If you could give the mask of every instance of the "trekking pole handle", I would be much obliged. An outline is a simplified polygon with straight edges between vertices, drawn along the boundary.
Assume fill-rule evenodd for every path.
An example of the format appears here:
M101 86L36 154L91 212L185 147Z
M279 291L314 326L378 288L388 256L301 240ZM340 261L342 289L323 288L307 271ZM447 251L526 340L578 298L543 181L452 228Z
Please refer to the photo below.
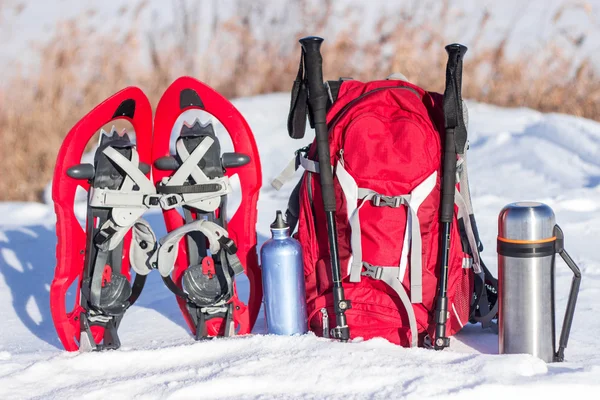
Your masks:
M324 209L327 213L336 211L336 203L333 182L333 175L331 167L331 158L328 139L328 133L326 119L326 112L328 96L323 81L322 58L320 50L321 45L324 39L316 36L309 36L299 40L304 54L305 70L306 78L308 86L308 101L315 129L318 158L321 166L320 171L320 177L323 195Z
M444 94L445 135L443 175L442 191L441 212L440 220L444 223L451 223L453 218L454 210L454 202L456 179L455 180L456 170L457 154L463 152L463 149L457 147L457 141L456 132L463 118L462 109L461 85L462 81L462 60L467 50L467 46L455 43L446 46L445 49L448 55L448 62L446 72L446 76L447 88Z

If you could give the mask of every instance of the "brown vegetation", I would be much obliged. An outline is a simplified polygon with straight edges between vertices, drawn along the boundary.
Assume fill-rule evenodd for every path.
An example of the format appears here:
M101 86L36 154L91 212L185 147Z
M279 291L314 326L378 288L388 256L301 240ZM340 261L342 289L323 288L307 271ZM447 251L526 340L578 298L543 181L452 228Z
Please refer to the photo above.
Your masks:
M327 36L324 52L326 78L333 79L343 75L365 80L385 77L392 71L401 71L412 81L430 90L443 90L445 58L443 33L449 18L449 0L436 10L438 18L430 18L424 23L417 23L413 14L406 13L380 19L375 32L366 40L357 39L358 26L350 25L333 35L326 35L331 29L329 18L333 1L318 2L318 9L304 0L291 0L286 16L264 22L265 5L260 2L239 2L235 16L226 22L219 21L216 15L208 15L195 3L177 2L174 7L175 23L149 33L146 41L140 41L139 17L145 6L143 2L134 10L121 9L122 17L127 19L127 29L120 32L95 30L85 23L93 12L72 21L61 22L54 31L54 37L39 48L40 61L36 72L22 74L11 79L0 92L0 158L2 165L0 184L0 200L39 200L41 191L51 178L56 155L63 138L73 124L107 96L129 85L141 86L154 104L170 82L180 75L193 75L230 97L289 90L295 76L298 60L297 39L305 34L322 34ZM503 106L525 106L544 111L563 112L600 120L600 76L587 60L574 65L558 45L550 43L534 57L530 54L507 56L508 35L494 48L472 43L465 65L464 97ZM210 25L210 43L200 43L197 20ZM302 30L284 29L290 18L302 22ZM484 30L490 15L485 13L478 23L480 33ZM573 46L578 46L582 38L573 39Z

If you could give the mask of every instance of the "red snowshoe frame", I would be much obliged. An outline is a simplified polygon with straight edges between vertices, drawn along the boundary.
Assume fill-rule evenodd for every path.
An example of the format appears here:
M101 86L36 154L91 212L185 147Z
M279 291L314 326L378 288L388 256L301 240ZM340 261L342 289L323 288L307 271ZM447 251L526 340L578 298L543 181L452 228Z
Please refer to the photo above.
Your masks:
M100 128L114 120L121 119L129 120L135 131L137 151L141 162L149 164L151 157L152 125L152 112L150 103L144 93L137 87L128 87L104 101L85 116L73 127L64 140L58 155L53 178L52 196L57 216L56 230L57 234L57 264L54 277L50 289L50 305L52 317L60 340L67 351L78 351L81 331L81 314L86 312L80 302L80 296L86 248L86 233L81 227L74 213L75 194L78 186L88 191L90 184L86 181L72 178L67 175L67 170L80 163L88 142ZM121 273L131 282L129 258L130 231L124 239ZM77 280L75 302L72 309L67 309L66 298L67 292ZM96 343L101 342L104 335L104 327L92 326L92 334Z
M250 285L249 300L247 306L239 299L234 285L233 306L233 317L236 334L248 334L254 325L260 309L262 298L261 274L258 261L256 232L258 195L262 182L259 154L251 131L246 121L236 108L226 99L210 87L191 77L181 77L172 83L163 95L158 104L154 121L154 138L152 148L152 176L156 185L164 178L170 176L175 172L158 170L153 162L160 158L170 155L170 142L172 129L178 117L184 112L191 109L202 110L212 115L222 123L231 138L235 152L242 153L250 156L250 163L242 167L226 169L226 177L238 174L242 193L240 206L227 225L229 235L237 245L237 255L242 263ZM181 240L179 250L172 278L180 289L183 275L190 263L188 255L188 244L186 240ZM164 216L167 229L170 232L184 225L185 221L176 209L164 210ZM222 336L225 329L225 318L214 318L205 322L208 336ZM185 319L193 334L197 334L194 321L187 308L185 299L178 297L177 300Z

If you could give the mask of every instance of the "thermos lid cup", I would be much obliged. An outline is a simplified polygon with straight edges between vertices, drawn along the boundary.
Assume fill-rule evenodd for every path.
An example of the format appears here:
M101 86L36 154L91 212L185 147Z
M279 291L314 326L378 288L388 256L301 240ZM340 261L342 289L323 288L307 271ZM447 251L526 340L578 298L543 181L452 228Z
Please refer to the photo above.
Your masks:
M529 242L550 239L554 237L555 217L553 210L545 204L537 202L515 202L505 206L500 213L498 219L498 238L512 240Z

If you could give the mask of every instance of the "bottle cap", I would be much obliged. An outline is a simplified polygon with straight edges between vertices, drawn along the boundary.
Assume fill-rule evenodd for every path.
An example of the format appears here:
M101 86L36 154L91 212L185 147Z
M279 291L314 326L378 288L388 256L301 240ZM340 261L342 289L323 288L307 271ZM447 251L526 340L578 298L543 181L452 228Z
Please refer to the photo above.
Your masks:
M275 220L270 226L271 229L285 229L289 228L289 226L284 219L282 213L282 211L278 210L276 212L276 216Z

